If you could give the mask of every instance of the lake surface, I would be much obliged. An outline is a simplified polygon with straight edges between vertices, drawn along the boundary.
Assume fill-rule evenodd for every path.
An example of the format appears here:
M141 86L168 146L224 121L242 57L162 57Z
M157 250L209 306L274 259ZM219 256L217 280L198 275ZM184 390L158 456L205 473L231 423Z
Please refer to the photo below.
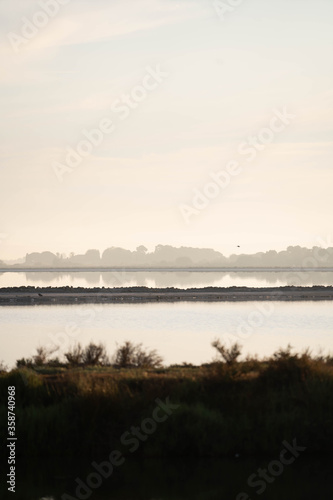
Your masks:
M105 343L110 354L114 352L118 344L128 340L139 343L150 349L157 349L166 364L186 362L196 364L212 361L215 355L211 342L217 337L228 344L236 342L243 344L243 354L270 355L280 347L285 347L289 343L299 351L309 346L315 354L321 349L326 353L333 352L333 305L331 301L279 302L225 302L209 303L191 302L171 303L111 304L12 306L0 307L0 340L2 348L0 358L11 367L17 359L32 356L39 345L60 348L59 354L66 352L76 341L85 345L92 341Z
M273 481L267 485L263 496L257 494L258 487L248 486L247 481L252 474L257 474L259 468L266 469L271 461L279 458L276 456L246 459L247 458L216 460L192 460L187 459L163 460L137 460L129 459L121 466L114 470L113 474L88 496L80 497L95 500L236 500L240 498L256 499L262 497L266 500L279 500L283 498L297 500L307 500L332 498L333 489L331 475L333 463L331 459L301 456L293 463L285 466L281 474L275 478L269 477ZM84 463L81 459L69 460L65 458L56 460L31 460L27 463L19 463L17 475L17 490L14 496L18 500L62 500L64 492L72 496L64 498L75 498L75 479L79 478L84 482L89 475L94 470L89 462ZM100 457L95 459L99 464L105 457ZM250 496L238 496L243 492Z
M95 271L87 272L60 272L56 271L48 272L37 271L21 272L6 272L0 273L0 287L10 287L29 286L44 287L48 286L55 287L69 286L78 287L118 287L141 286L164 288L168 287L185 288L198 288L212 286L224 287L237 286L259 287L276 286L312 286L316 285L333 286L333 271L291 271L286 272L268 271L263 272L257 271L218 272L214 271L189 271L185 272L173 271L164 272L148 271L120 271L100 272Z

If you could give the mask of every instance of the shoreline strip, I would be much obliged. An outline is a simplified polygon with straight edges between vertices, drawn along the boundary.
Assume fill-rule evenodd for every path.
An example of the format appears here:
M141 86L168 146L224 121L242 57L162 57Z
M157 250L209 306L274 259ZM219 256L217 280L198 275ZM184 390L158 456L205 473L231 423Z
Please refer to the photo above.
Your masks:
M13 305L64 305L94 303L104 304L111 303L135 303L178 302L182 301L201 302L270 301L304 301L333 300L333 286L295 287L282 287L257 288L247 287L239 287L219 288L215 287L184 289L167 288L161 289L153 289L142 287L120 288L73 288L69 287L53 288L37 288L33 287L5 288L0 288L0 306Z

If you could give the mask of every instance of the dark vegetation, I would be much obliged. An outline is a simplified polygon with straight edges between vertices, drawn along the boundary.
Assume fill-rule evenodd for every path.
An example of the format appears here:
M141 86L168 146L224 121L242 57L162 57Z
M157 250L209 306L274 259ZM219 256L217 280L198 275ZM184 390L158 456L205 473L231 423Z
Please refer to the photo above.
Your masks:
M38 347L35 355L30 358L22 358L16 362L17 368L25 367L36 370L39 367L49 368L94 367L99 366L121 368L154 368L162 366L162 359L155 350L145 350L140 343L136 345L126 340L123 345L119 346L112 358L108 354L105 347L102 343L96 344L91 342L84 349L79 342L69 349L64 355L65 360L61 361L58 357L50 358L59 348L49 349L45 347Z
M128 453L120 442L121 435L133 426L140 426L144 418L151 417L157 398L163 401L167 398L179 406L166 421L157 425L156 431L140 444L135 455L148 457L253 455L279 453L282 441L297 439L297 443L307 448L307 453L330 453L333 446L333 358L329 356L311 356L309 351L299 354L293 352L290 346L275 353L268 359L246 358L240 361L240 345L228 347L215 340L213 345L219 358L212 363L196 366L188 364L166 367L161 366L161 359L155 351L147 352L141 345L135 346L128 342L118 348L111 362L102 345L91 344L85 348L77 345L68 352L64 361L48 358L51 354L40 348L31 360L18 361L18 369L0 372L0 395L2 403L6 401L8 386L16 386L16 404L17 434L20 444L17 453L27 456L62 456L65 449L68 456L107 456L113 448ZM6 434L6 404L2 404L0 411L0 435Z

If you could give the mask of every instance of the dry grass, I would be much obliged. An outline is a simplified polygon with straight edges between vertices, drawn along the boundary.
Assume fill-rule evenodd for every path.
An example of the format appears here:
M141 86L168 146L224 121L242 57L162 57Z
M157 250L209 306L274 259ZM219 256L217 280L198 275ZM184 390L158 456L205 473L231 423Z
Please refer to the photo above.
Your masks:
M311 357L309 353L294 354L289 350L280 350L267 360L248 359L230 364L219 362L199 366L183 365L157 369L104 367L72 368L40 366L33 370L26 368L0 374L0 396L5 402L8 385L15 385L17 389L17 420L22 454L61 455L65 449L73 456L84 453L88 456L108 452L112 446L118 446L121 434L133 425L138 425L154 408L156 398L167 398L181 406L142 447L140 453L151 456L173 456L177 455L216 456L234 453L270 453L277 450L283 440L297 438L311 452L327 452L333 448L333 364L330 358ZM5 433L5 404L0 410L0 432Z

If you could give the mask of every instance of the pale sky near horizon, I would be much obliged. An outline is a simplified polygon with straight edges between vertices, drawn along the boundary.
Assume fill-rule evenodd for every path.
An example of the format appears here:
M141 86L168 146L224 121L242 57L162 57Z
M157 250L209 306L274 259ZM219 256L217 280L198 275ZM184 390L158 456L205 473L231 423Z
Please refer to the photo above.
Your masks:
M3 0L0 4L0 50L1 150L0 193L0 259L15 259L33 251L75 252L119 246L131 249L143 244L151 250L158 244L215 248L227 255L236 251L239 244L243 253L285 248L290 245L312 246L331 242L333 199L332 195L333 5L332 0L245 0L220 16L211 0ZM86 131L98 128L101 122L112 123L112 132L104 133L99 145L91 145L89 154L74 168L66 165L68 150L76 150ZM230 161L238 162L238 170L225 185L211 188L211 174L227 170ZM194 207L194 199L213 188L215 198ZM127 93L131 99L120 114L119 107ZM247 141L257 140L250 153ZM277 114L290 116L279 121L274 118ZM59 174L59 164L66 166L67 171ZM163 76L151 77L156 70Z

